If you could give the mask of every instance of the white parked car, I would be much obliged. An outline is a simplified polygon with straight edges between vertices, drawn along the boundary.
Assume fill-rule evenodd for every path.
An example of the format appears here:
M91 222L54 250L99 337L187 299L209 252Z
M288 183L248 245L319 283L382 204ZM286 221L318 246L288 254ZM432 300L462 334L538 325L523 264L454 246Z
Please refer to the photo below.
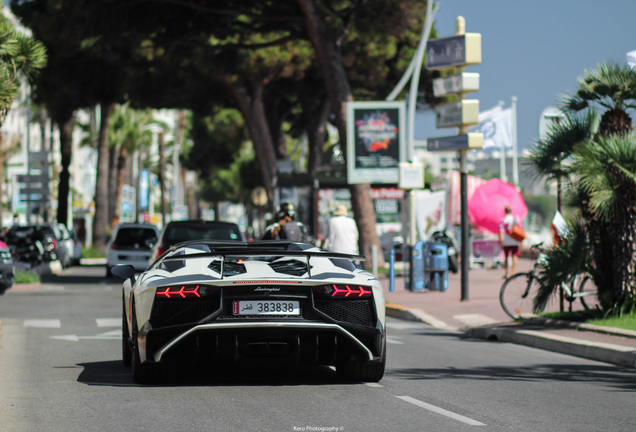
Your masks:
M212 241L200 240L181 243L166 252L144 272L140 273L131 265L113 267L113 274L123 279L123 363L132 367L133 379L139 383L154 382L167 372L196 370L196 365L203 365L205 370L251 364L295 365L300 364L334 365L339 378L348 381L378 381L383 377L386 360L385 300L381 283L371 274L358 267L354 261L364 257L328 252L307 244L284 241Z
M149 224L127 223L116 225L111 239L108 243L107 248L107 252L106 277L112 276L111 270L114 265L125 264L133 266L138 271L143 271L148 267L152 249L156 242L159 236L159 230L153 225Z

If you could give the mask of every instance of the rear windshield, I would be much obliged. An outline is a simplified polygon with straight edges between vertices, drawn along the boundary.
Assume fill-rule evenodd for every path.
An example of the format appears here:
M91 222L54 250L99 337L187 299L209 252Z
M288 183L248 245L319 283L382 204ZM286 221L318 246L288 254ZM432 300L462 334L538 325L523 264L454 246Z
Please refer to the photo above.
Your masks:
M147 240L156 241L157 237L155 230L146 228L126 227L128 228L120 228L114 241L121 246L125 246L127 245L132 246L136 244L144 244Z
M240 232L235 227L229 226L175 226L166 233L166 239L170 244L174 244L191 240L241 240Z

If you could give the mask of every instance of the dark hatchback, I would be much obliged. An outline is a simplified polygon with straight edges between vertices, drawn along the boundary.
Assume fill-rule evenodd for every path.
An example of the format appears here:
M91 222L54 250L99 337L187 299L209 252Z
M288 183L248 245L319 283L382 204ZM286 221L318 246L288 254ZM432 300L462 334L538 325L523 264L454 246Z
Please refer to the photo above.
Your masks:
M150 261L151 263L163 254L171 247L181 242L193 240L226 240L245 241L244 236L237 224L229 222L196 220L184 220L182 221L170 221L164 228L157 243L153 249Z

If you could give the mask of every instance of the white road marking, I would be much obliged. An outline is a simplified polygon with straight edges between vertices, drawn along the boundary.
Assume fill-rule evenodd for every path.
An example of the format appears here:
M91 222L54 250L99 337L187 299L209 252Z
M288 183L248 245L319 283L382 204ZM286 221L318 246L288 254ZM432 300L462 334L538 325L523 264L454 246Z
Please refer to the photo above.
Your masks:
M110 340L114 340L121 339L121 330L113 330L113 331L102 333L95 336L88 336L66 335L52 336L49 338L60 340L64 340L76 342L83 339L91 339Z
M393 336L387 336L386 338L386 342L389 344L404 344L404 343L401 339L401 338Z
M96 321L98 327L121 327L122 325L122 319L120 318L97 318Z
M465 423L469 425L478 426L485 426L485 424L464 416L424 402L408 396L395 396L398 398L405 401L417 406L428 410Z
M60 320L56 319L33 319L29 320L24 320L24 327L37 328L60 328L61 324Z
M365 385L370 387L377 388L382 388L383 386L377 383L371 382L369 383L365 383Z
M413 329L421 329L423 328L423 324L418 324L406 322L397 322L393 321L389 322L387 320L386 325L386 327L390 329L400 330Z
M467 325L472 326L477 326L493 324L499 322L485 315L481 314L465 314L461 315L454 315L453 318Z

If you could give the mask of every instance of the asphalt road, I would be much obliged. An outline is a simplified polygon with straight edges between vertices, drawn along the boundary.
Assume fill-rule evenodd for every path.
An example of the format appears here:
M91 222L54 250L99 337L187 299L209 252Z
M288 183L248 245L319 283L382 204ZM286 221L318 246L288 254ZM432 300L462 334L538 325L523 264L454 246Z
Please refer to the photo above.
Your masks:
M49 431L285 431L465 431L479 429L493 431L632 431L636 422L636 376L632 370L517 345L464 339L457 333L435 329L423 324L390 319L388 323L388 362L385 378L377 384L339 383L330 367L284 369L244 368L212 374L204 380L185 374L178 379L158 386L138 386L131 379L130 370L121 364L121 294L118 281L103 279L104 267L69 268L60 276L37 287L14 287L0 298L0 432Z

